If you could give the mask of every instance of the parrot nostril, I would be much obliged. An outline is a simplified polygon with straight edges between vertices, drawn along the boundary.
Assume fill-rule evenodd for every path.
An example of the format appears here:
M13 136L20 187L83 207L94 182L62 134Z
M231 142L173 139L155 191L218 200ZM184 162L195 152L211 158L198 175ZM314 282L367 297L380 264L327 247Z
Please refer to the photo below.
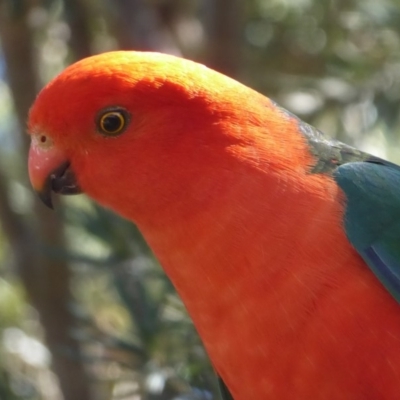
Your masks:
M37 146L42 149L49 149L53 146L53 142L50 136L49 136L45 134L39 133L40 134L36 134L32 135L32 140L33 144Z

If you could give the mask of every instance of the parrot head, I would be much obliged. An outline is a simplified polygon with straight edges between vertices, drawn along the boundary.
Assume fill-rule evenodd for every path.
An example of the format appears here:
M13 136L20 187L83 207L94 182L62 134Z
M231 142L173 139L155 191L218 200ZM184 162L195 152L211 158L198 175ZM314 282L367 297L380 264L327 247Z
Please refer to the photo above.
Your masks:
M274 169L274 163L285 169L290 169L293 152L298 150L304 155L304 144L297 134L287 141L291 148L282 148L274 143L274 135L291 134L290 122L281 115L277 116L272 104L267 98L229 78L197 63L164 54L120 51L102 54L79 61L66 69L40 92L31 109L28 122L28 131L31 136L31 145L29 157L29 174L33 186L47 206L52 206L52 192L63 194L85 193L128 218L136 221L138 216L152 215L155 209L165 208L182 202L185 194L190 195L191 209L202 207L209 199L218 197L220 193L228 193L233 182L238 182L245 164L258 169L259 163L270 163L267 168ZM264 149L274 152L272 157ZM275 129L268 130L268 124ZM254 145L258 141L263 145Z
M196 102L196 93L190 93L190 88L171 83L172 65L179 59L170 58L169 67L155 73L155 66L159 70L164 56L153 54L143 55L131 52L117 52L86 59L71 66L42 90L30 111L28 129L31 136L31 145L29 157L29 174L33 186L47 206L52 206L51 193L72 194L84 191L101 200L108 202L113 198L125 199L130 203L129 193L135 193L136 204L140 195L147 196L139 180L146 180L145 187L170 180L164 172L173 168L173 150L185 152L180 133L190 128L186 119L171 120L174 114L185 115ZM201 116L197 113L189 123L201 127ZM184 101L190 96L194 97L192 103Z

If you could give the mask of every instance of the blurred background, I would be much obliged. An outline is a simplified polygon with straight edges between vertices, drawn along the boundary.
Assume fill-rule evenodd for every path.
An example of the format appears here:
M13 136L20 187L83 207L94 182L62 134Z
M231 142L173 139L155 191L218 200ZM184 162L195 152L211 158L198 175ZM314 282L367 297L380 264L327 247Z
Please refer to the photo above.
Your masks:
M265 94L331 136L379 156L399 162L400 118L400 3L395 0L48 0L0 0L0 400L219 400L216 381L206 355L181 302L135 227L80 196L57 201L55 212L48 211L36 198L29 185L26 165L28 142L24 127L28 110L40 88L67 65L88 55L116 49L155 50L194 59L235 78Z

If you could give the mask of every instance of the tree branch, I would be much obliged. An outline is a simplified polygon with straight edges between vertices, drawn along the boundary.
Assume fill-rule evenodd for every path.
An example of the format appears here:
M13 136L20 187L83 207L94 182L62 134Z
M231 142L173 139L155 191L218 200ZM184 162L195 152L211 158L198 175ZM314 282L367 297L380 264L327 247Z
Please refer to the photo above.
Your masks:
M50 212L36 199L34 205L34 213L38 219L28 221L13 211L7 197L7 186L5 177L0 175L0 216L2 227L8 239L15 258L18 273L24 285L30 300L39 313L45 332L47 344L53 356L53 367L58 376L62 392L65 400L88 400L92 398L83 367L78 357L69 358L64 355L66 349L79 355L80 350L79 345L70 335L75 321L69 310L71 299L69 289L70 273L66 262L49 258L43 253L43 247L60 248L64 246L62 222L55 213ZM13 97L16 111L21 127L25 126L25 120L30 106L34 100L36 93L36 74L34 68L34 53L31 39L32 35L27 24L27 19L32 1L18 2L19 6L14 8L13 2L0 1L0 36L8 73L8 81ZM23 145L22 154L25 160L29 145L27 135L22 134Z

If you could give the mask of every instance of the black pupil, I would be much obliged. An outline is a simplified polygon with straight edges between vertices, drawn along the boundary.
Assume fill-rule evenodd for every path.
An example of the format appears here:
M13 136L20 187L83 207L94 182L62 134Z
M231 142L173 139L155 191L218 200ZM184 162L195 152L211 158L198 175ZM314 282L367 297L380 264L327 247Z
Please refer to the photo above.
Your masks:
M110 132L112 133L117 131L121 128L122 122L123 122L121 117L117 114L110 114L103 119L102 127L106 132Z

